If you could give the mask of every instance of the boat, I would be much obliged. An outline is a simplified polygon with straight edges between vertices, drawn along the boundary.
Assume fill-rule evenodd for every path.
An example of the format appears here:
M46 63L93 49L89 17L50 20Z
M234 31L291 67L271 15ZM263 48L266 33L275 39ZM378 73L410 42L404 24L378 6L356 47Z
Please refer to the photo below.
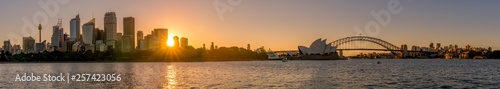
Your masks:
M287 62L288 61L288 57L284 57L282 60L282 62Z

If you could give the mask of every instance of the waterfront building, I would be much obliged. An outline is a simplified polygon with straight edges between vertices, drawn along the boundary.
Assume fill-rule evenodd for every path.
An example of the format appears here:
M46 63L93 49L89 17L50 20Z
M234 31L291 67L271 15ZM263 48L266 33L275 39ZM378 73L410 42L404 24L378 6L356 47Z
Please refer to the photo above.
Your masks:
M123 37L122 33L116 33L115 37L116 35L115 39L116 37L115 48L118 52L120 52L122 51L122 35Z
M36 43L34 48L35 52L41 52L46 50L46 42L44 39L44 41L40 43Z
M319 55L332 54L336 52L336 46L332 46L330 42L330 44L326 44L326 39L322 40L321 38L316 40L310 45L310 47L309 48L304 46L299 46L298 48L300 53L304 55Z
M153 38L155 39L153 39L155 43L155 47L159 47L158 48L162 47L166 47L166 43L168 40L168 29L164 28L156 28L152 33L154 37Z
M10 39L6 41L4 41L4 43L3 47L2 47L4 51L8 52L12 52L12 46L10 40Z
M60 48L61 46L62 41L64 40L63 37L63 28L58 25L54 26L53 27L53 33L51 39L51 46L56 48Z
M105 31L99 28L95 28L95 30L96 34L94 35L95 37L96 42L98 40L102 40L103 42L103 44L106 38L105 37L106 33L104 32Z
M180 39L180 46L183 47L188 47L188 38L182 37Z
M173 37L174 47L180 47L179 41L179 37L177 36L175 36Z
M76 15L76 17L70 20L70 41L77 41L81 40L80 35L80 20L79 15L80 14Z
M146 48L146 41L142 39L138 41L139 45L138 43L138 49L141 50L146 50L147 46Z
M137 39L136 37L137 41L137 48L140 49L141 45L140 41L143 40L144 40L144 36L143 31L138 31L137 34Z
M117 21L115 12L107 12L106 14L105 12L104 23L104 30L106 34L105 37L106 37L105 41L106 39L106 45L112 49L116 48L117 34Z
M71 41L67 40L63 42L62 45L62 49L59 51L66 52L71 52L73 47L72 45L74 44L74 41Z
M96 33L94 29L95 29L95 19L93 19L83 25L82 27L83 29L83 43L86 44L95 44L95 33Z
M103 52L107 50L107 48L105 47L107 47L103 40L96 40L96 42L95 47L96 47L95 51L99 51Z
M31 37L23 37L23 41L22 48L24 51L24 52L28 52L28 53L34 50L35 43L35 39Z
M135 47L135 19L132 17L124 17L123 20L123 35L125 36L129 36L125 39L121 38L123 39L123 42L129 42L127 43L123 43L127 45L122 45L127 47L127 50L133 50ZM128 41L125 41L126 40Z
M134 40L129 40L133 38L131 35L124 35L122 36L120 41L121 41L122 52L131 52L133 48L132 45L135 43L129 42Z
M21 53L21 46L19 45L14 44L12 47L12 52L13 54L17 54Z

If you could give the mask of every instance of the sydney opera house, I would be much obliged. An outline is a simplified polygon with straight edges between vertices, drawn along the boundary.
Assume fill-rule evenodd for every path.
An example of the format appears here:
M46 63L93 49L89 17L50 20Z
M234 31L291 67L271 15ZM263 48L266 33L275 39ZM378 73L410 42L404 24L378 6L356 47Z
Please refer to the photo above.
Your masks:
M298 47L300 55L302 56L301 59L339 59L339 58L336 51L336 47L331 44L326 44L326 39L322 40L323 39L319 38L312 43L309 48L304 46L300 46Z

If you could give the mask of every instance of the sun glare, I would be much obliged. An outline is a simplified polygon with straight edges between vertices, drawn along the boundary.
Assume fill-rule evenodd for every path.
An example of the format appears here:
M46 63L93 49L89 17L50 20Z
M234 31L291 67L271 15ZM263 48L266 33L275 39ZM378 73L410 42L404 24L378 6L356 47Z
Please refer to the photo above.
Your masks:
M176 35L170 34L169 35L168 39L166 43L168 44L166 45L170 47L174 46L173 37L174 36Z

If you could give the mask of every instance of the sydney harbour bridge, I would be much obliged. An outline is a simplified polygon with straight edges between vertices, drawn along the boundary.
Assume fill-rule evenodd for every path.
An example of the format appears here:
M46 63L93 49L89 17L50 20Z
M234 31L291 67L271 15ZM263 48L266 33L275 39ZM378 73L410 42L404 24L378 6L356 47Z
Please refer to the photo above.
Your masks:
M399 47L393 44L378 38L371 37L367 36L350 36L352 37L347 37L336 40L330 43L332 44L332 45L337 47L337 51L339 55L343 56L343 51L353 50L366 51L388 51L397 56L398 57L402 58L410 56L419 56L433 54L437 53L435 51L423 50L408 50L408 48L406 44L402 45ZM367 44L375 44L379 46L378 48L375 48Z

